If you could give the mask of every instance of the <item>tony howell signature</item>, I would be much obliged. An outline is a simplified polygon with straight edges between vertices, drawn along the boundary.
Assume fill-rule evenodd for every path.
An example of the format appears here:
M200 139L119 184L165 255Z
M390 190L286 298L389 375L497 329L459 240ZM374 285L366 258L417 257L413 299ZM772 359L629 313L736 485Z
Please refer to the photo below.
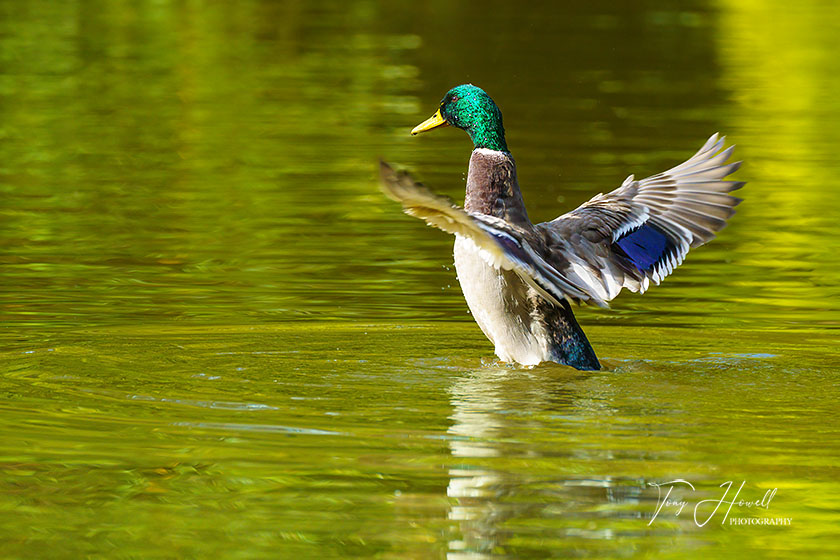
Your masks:
M719 486L726 489L721 497L701 500L694 505L693 516L695 524L699 527L705 526L725 504L727 507L720 524L725 524L733 507L756 509L768 509L777 491L777 488L768 489L760 499L748 500L738 498L745 484L743 480L731 499L727 498L733 486L733 481L727 481ZM671 481L660 483L647 483L657 488L658 494L657 505L654 513L648 524L649 527L664 508L676 508L675 517L679 516L688 503L683 499L672 499L671 495L675 487L684 485L696 492L695 487L689 482L683 479L676 479ZM752 524L773 525L790 525L791 518L759 519L760 523L752 523L757 520L753 518L734 518L730 520L730 525ZM663 488L667 489L663 497ZM745 524L743 520L751 520ZM705 515L710 508L711 512Z

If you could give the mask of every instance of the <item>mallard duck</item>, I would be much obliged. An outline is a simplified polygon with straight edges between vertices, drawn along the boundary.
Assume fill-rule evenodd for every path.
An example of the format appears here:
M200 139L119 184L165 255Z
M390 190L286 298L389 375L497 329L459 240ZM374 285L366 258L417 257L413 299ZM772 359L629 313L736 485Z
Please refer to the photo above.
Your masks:
M618 188L606 194L599 194L576 209L548 222L534 224L529 220L517 180L516 164L506 144L501 112L489 95L480 88L467 83L447 91L434 115L411 130L412 135L451 125L467 132L474 144L467 177L465 207L461 208L383 162L380 171L383 190L391 198L401 203L405 212L455 236L454 261L461 288L475 321L494 345L499 360L531 366L548 360L583 370L597 370L601 367L593 348L575 318L569 302L593 304L604 307L624 289L642 293L668 276L683 260L690 249L710 241L727 223L740 199L729 194L746 183L723 179L738 169L741 162L727 163L735 146L724 149L724 139L714 133L693 157L665 172L637 181L632 174Z

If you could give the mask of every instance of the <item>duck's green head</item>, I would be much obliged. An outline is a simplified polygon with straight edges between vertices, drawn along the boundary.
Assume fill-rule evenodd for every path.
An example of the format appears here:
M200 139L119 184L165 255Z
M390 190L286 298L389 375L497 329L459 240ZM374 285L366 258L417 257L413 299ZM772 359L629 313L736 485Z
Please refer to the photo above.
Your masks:
M485 148L502 151L508 151L505 138L501 112L487 93L480 88L470 84L464 84L456 87L447 92L443 99L437 112L431 117L410 131L412 135L445 126L453 126L465 130L470 136L476 148Z

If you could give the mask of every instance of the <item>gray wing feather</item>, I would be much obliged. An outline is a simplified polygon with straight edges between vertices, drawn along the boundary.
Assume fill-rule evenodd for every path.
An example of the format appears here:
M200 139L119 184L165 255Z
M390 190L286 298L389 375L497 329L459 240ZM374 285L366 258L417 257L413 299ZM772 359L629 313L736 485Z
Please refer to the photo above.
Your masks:
M597 299L608 301L614 298L622 288L640 292L647 290L651 282L658 284L682 262L689 250L711 240L735 212L734 207L742 200L727 194L743 186L744 182L723 180L739 168L740 162L726 163L731 156L734 146L723 149L724 138L714 134L693 157L665 172L637 181L630 175L619 188L607 194L599 194L575 210L552 221L537 225L549 236L551 253L562 253L568 265L560 268L560 272L571 279L576 286ZM616 242L645 225L649 225L666 235L669 249L652 267L639 268L622 250Z
M467 212L447 198L435 194L421 184L413 180L409 174L395 171L385 162L380 163L380 180L383 191L390 198L402 204L405 212L426 221L430 225L468 239L476 245L483 259L489 264L497 268L514 271L526 283L535 289L543 297L558 306L563 298L588 302L592 297L571 283L540 255L538 240L532 232L488 215ZM604 304L600 300L593 303Z
M690 249L711 240L726 224L740 200L729 193L744 186L743 182L723 179L738 169L740 162L726 164L735 146L723 149L724 139L714 134L692 158L667 171L638 181L631 174L619 188L607 194L599 194L576 209L551 221L527 228L484 214L470 213L454 204L448 199L435 194L403 172L397 172L382 161L380 171L381 184L386 195L402 204L405 212L447 232L465 237L476 245L485 261L494 267L513 271L547 300L558 306L563 298L606 306L623 288L642 293L648 289L651 282L657 285L681 263ZM641 267L624 252L618 243L648 225L667 240L667 248L651 266Z

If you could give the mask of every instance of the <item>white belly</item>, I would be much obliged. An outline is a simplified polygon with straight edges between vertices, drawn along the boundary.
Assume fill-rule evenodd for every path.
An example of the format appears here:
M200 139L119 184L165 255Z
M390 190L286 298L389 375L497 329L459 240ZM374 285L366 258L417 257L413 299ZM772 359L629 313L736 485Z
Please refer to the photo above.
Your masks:
M495 344L495 353L502 361L533 365L548 360L548 339L542 326L533 315L533 304L529 301L528 288L514 272L499 270L487 264L472 241L457 235L454 246L454 261L462 291L473 316L483 332Z

